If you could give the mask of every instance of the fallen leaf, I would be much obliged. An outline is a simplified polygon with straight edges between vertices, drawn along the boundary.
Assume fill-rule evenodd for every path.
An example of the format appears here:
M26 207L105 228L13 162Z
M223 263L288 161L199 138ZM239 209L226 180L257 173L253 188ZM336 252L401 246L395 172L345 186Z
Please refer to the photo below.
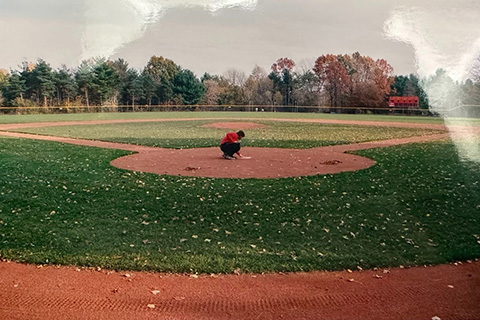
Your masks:
M151 309L154 309L156 306L153 304L148 304L147 307Z
M158 290L154 290L150 292L155 295L156 295L160 293L160 291Z

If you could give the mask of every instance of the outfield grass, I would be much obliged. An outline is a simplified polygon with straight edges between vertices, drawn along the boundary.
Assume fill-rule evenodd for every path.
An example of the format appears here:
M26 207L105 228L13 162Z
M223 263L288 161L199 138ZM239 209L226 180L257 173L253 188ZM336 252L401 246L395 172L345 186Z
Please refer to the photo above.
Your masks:
M70 145L53 142L0 138L0 257L33 263L47 263L98 266L105 268L185 272L231 272L237 268L247 272L317 270L336 270L360 266L364 268L439 263L480 257L480 165L458 161L453 145L447 143L428 143L367 150L358 153L375 159L379 164L366 170L332 175L267 180L257 179L223 179L165 176L125 171L109 166L110 160L128 153L122 151Z
M397 116L383 115L364 115L342 114L308 113L267 112L139 112L137 113L95 113L34 115L0 115L0 124L12 123L35 122L62 121L106 120L117 119L164 119L187 118L207 118L230 119L259 118L258 119L272 118L291 119L328 119L351 120L376 121L413 122L417 123L444 124L442 117ZM480 119L473 119L469 121L480 125Z
M23 132L68 137L127 143L157 147L176 148L193 148L218 146L220 140L227 131L233 131L227 129L205 128L206 124L217 122L219 120L196 120L189 121L150 122L144 123L120 123L114 124L65 126L21 129L17 130ZM255 123L267 126L263 128L245 130L247 135L242 144L246 146L292 148L308 148L329 145L343 144L432 134L439 132L434 130L391 127L383 127L348 125L335 125L312 123L278 122L256 120Z

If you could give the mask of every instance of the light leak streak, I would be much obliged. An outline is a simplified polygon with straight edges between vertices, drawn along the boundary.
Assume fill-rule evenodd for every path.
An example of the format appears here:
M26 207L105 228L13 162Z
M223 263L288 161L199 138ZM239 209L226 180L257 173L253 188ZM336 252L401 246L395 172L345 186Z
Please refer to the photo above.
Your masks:
M140 38L144 33L149 24L159 21L163 14L170 9L182 7L201 7L210 12L214 13L222 9L237 7L244 9L255 9L258 0L149 0L85 0L86 8L85 16L86 26L82 36L82 51L81 60L98 57L103 57L108 58L117 52L120 48L133 41Z
M480 59L480 0L458 0L454 1L436 0L426 0L414 5L409 5L404 0L404 5L396 8L385 23L384 29L386 36L394 40L405 42L413 46L415 52L418 76L423 80L423 87L428 97L431 110L439 114L443 117L460 156L463 159L480 162L480 129L474 125L474 120L469 118L467 108L462 106L461 97L462 93L459 85L471 76ZM437 74L438 69L444 70L444 74Z

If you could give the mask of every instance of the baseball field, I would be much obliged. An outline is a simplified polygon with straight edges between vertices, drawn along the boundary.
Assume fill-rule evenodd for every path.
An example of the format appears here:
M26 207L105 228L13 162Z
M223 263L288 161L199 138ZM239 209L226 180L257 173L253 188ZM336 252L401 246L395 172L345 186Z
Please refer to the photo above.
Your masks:
M181 273L281 272L428 265L480 258L480 164L460 160L440 118L361 115L214 112L168 113L149 113L0 116L0 258L28 263L86 266L123 270L144 270ZM223 160L218 145L225 132L243 129L247 135L242 142L242 153L253 158L249 160Z

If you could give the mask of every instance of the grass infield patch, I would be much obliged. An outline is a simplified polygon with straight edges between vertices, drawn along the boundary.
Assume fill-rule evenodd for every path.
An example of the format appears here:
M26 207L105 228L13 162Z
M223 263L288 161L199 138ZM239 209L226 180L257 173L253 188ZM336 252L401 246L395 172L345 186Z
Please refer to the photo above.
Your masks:
M47 142L0 137L0 257L24 262L98 266L105 268L178 272L231 272L237 268L246 272L326 270L443 263L480 257L480 165L458 161L454 147L447 143L428 143L367 150L358 153L375 159L379 164L365 170L343 174L269 180L241 179L223 179L165 176L125 171L110 166L109 161L127 152Z
M192 121L180 121L137 123L126 123L95 125L84 125L31 128L16 130L23 132L30 133L116 142L168 148L194 148L218 146L221 139L227 131L236 131L232 129L204 128L203 125L218 122L218 120L196 120ZM309 148L330 145L356 143L368 141L389 139L432 134L440 131L427 129L349 125L263 121L254 121L267 127L263 128L245 129L246 137L242 142L242 146L292 148Z
M101 113L56 114L17 115L4 115L0 114L0 123L15 123L34 122L57 121L77 121L100 120L129 119L167 119L190 118L207 118L230 119L236 119L255 118L260 119L271 118L294 119L328 119L351 120L378 121L410 122L423 123L444 124L442 117L406 116L393 115L343 114L309 113L277 112L186 112L123 112ZM470 119L469 122L480 124L480 119Z

